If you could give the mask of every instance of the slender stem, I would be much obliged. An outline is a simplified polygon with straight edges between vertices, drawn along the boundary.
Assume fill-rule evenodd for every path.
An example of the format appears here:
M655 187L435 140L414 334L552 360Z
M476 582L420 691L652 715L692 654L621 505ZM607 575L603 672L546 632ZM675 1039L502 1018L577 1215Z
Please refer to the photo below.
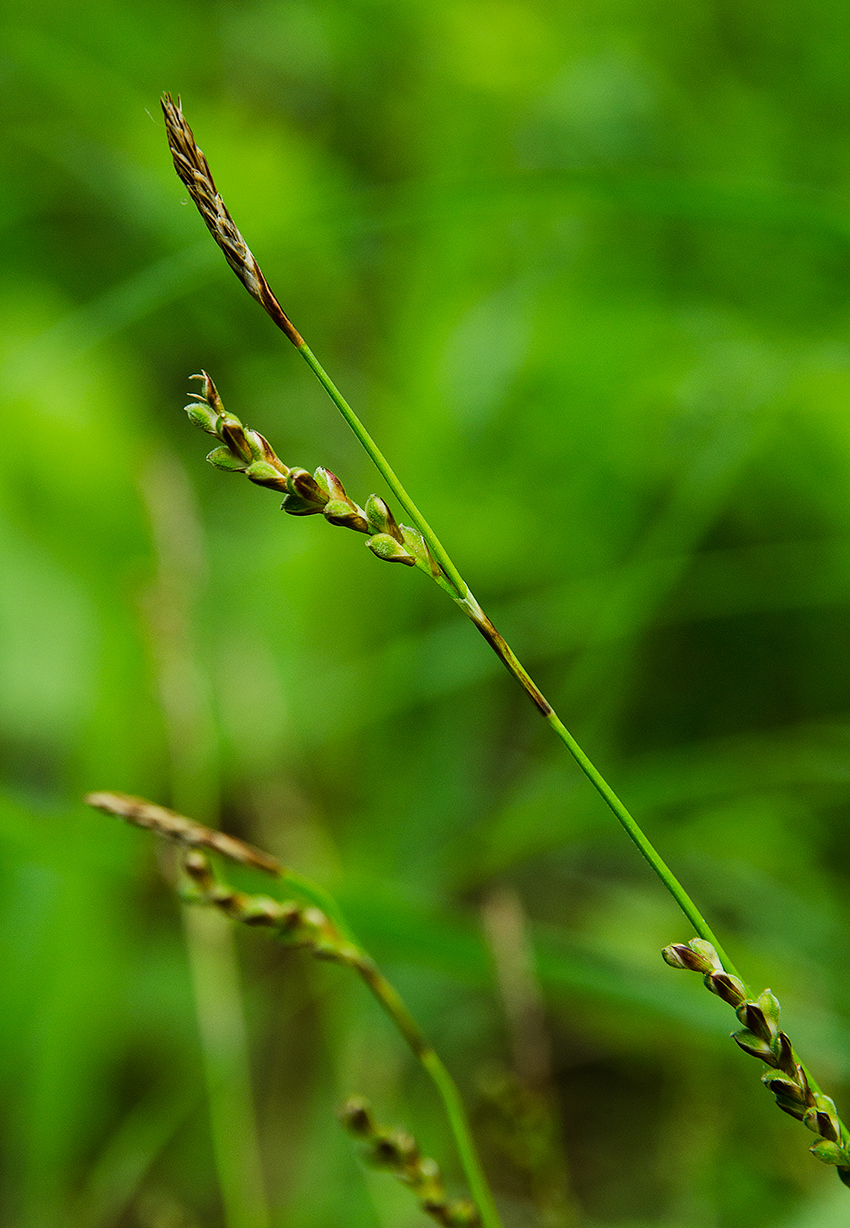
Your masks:
M353 409L345 399L309 347L302 338L296 348L311 368L324 388L408 515L427 543L429 548L460 599L464 599L468 592L467 586L447 552Z
M460 572L365 427L282 308L217 191L207 160L199 148L180 108L166 92L161 99L175 171L188 190L212 236L240 281L304 358L422 536L442 573L434 577L441 585L450 584L454 598L474 622L550 724L702 937L714 945L728 972L733 971L702 915L619 799L575 741L504 640L476 602Z
M726 971L733 975L738 974L707 922L683 886L652 844L630 812L566 727L504 639L478 604L469 590L467 600L456 602L475 624L509 671L517 680L572 756L582 771L603 799L691 923L699 936L713 945Z
M471 1193L480 1213L483 1228L500 1228L500 1221L490 1189L478 1157L468 1119L457 1085L435 1050L431 1046L396 990L380 971L368 955L359 950L351 962L383 1009L393 1021L419 1062L431 1078L443 1103L455 1140L458 1152Z
M455 601L475 624L555 732L694 927L697 934L715 947L725 969L733 975L738 975L710 927L682 885L654 847L632 815L563 723L504 639L483 611L453 562L366 429L306 343L299 337L298 349L422 535L456 593Z
M470 1187L470 1191L480 1213L483 1228L499 1228L500 1222L489 1185L481 1169L462 1099L454 1080L436 1052L430 1048L422 1054L420 1061L429 1074L441 1097L452 1129L465 1174Z
M693 926L698 935L712 944L727 972L734 976L738 974L710 927L680 882L661 857L632 815L565 726L553 710L545 719L565 745L582 771L593 785L614 814L640 852L655 872Z

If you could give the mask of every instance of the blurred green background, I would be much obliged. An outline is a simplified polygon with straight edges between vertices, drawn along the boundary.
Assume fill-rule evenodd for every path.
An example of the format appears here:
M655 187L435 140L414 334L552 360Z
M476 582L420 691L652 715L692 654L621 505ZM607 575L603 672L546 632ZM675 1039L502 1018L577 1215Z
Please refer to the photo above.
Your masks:
M421 575L377 564L355 535L280 515L274 495L204 465L205 440L181 414L192 371L210 370L229 409L268 435L287 464L330 466L360 503L381 484L303 364L230 274L172 171L157 102L163 88L178 93L230 208L286 309L379 440L495 621L690 889L754 987L773 986L793 1041L846 1113L850 1106L847 805L850 800L850 35L843 3L472 0L31 3L2 15L2 477L0 481L0 1076L2 1087L0 1220L13 1228L411 1228L425 1222L408 1193L383 1174L364 1173L333 1111L352 1092L370 1095L380 1119L412 1128L460 1193L458 1162L432 1091L358 983L250 933L236 935L241 991L233 988L228 930L182 916L151 839L83 808L79 797L93 787L138 792L263 844L337 894L358 933L400 988L461 1084L508 1227L824 1228L848 1222L850 1192L806 1154L811 1135L775 1109L754 1064L730 1043L731 1011L658 957L663 944L691 937L688 925L478 634Z

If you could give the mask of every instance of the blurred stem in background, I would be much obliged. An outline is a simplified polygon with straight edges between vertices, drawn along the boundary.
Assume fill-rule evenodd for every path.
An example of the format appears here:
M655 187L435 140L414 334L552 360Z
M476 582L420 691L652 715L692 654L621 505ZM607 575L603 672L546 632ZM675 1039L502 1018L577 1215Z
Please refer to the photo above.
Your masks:
M533 1202L538 1207L543 1228L574 1228L583 1220L580 1208L572 1195L559 1123L552 1046L526 913L518 893L509 887L497 887L484 897L481 906L481 920L492 958L506 1019L512 1066L505 1079L494 1077L488 1090L499 1116L507 1155L527 1177Z
M140 484L151 525L158 571L146 599L146 614L168 739L173 805L213 823L219 809L215 734L205 682L196 662L191 637L193 605L204 572L202 532L189 485L177 460L161 453L149 459ZM227 1228L270 1228L271 1218L265 1189L251 1085L249 1053L235 943L230 925L217 913L181 905L207 1090L212 1143Z

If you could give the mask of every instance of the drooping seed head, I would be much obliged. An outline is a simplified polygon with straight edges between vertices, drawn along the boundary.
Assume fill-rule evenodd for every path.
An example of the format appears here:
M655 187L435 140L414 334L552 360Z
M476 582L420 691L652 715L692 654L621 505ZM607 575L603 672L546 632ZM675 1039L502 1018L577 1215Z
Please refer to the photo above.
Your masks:
M209 828L188 818L142 798L116 792L95 792L85 796L84 801L89 805L106 813L120 817L137 826L152 830L158 834L191 848L212 850L233 861L262 870L278 877L283 871L283 867L277 859L223 832Z

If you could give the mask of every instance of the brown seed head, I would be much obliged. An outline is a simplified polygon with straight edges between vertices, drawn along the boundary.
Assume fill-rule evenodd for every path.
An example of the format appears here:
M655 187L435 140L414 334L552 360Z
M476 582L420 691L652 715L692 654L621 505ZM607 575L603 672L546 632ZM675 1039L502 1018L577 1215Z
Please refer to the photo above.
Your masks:
M125 794L109 792L89 793L84 799L87 804L104 812L124 819L138 826L150 829L159 834L191 848L205 848L216 852L233 861L260 869L277 876L282 873L283 867L276 858L234 837L203 825L144 799Z
M297 347L303 345L302 339L284 312L270 288L257 262L235 224L216 188L208 163L183 115L180 99L176 101L166 92L161 99L170 149L177 174L189 193L212 236L222 251L228 263L248 291L260 304L274 322Z

